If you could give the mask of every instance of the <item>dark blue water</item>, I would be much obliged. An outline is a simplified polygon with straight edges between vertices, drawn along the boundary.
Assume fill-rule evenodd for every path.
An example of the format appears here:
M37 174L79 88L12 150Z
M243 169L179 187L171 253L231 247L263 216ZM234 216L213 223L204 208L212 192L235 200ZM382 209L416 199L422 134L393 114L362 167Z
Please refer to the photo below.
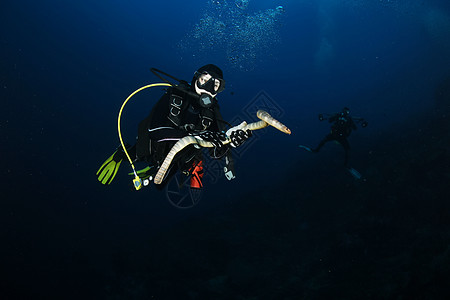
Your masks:
M239 299L315 299L340 295L345 299L408 297L414 294L413 285L433 286L422 295L425 300L449 291L442 282L450 276L448 259L449 223L440 212L448 210L443 199L448 197L445 181L449 177L448 138L448 88L450 64L450 9L447 1L332 1L249 1L238 9L234 1L78 1L71 3L48 1L17 1L0 5L0 92L2 103L0 126L1 182L1 298L130 299ZM223 69L227 87L218 99L225 119L230 122L255 121L254 107L267 108L293 131L290 137L270 128L257 132L244 150L236 151L237 178L230 183L223 177L206 176L202 200L193 208L180 211L169 204L165 192L150 188L137 192L132 189L129 166L124 162L113 184L106 187L98 183L94 173L118 145L117 114L125 98L139 87L161 81L149 71L153 66L189 82L195 69L212 62ZM298 148L299 144L314 146L328 133L329 123L318 121L317 114L335 112L350 106L352 115L365 118L370 125L351 134L351 165L360 171L369 184L363 185L342 169L343 149L329 143L317 157ZM122 122L125 140L133 142L138 125L163 93L157 88L139 93L126 107ZM399 236L408 236L400 247L389 238L385 257L371 249L390 228ZM393 268L393 281L339 275L327 276L329 269L352 275L364 270L355 260L382 278ZM411 262L414 245L429 273L424 274ZM388 185L381 199L393 208L385 211L374 195ZM350 285L367 286L371 293L360 291L345 294ZM414 204L402 215L404 199L412 199ZM424 194L404 194L413 185ZM349 229L347 223L360 226L356 232ZM349 256L337 256L336 251L349 251ZM419 247L432 239L435 246ZM433 225L443 231L433 236ZM414 223L424 210L423 222ZM306 258L295 260L295 253Z

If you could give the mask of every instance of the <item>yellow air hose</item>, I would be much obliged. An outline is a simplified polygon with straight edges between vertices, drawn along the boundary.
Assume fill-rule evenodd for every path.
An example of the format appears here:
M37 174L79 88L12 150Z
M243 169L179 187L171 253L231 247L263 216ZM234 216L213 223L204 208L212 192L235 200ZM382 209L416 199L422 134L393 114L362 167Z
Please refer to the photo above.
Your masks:
M127 97L127 98L122 105L119 112L118 117L118 133L121 145L129 161L134 173L135 177L133 180L133 184L136 190L138 190L142 188L142 182L138 175L137 175L133 162L130 157L125 146L122 138L121 129L121 124L120 126L122 112L126 104L134 95L143 90L149 88L161 86L165 86L169 87L173 85L166 83L155 83L153 84L147 85L140 88L135 91Z

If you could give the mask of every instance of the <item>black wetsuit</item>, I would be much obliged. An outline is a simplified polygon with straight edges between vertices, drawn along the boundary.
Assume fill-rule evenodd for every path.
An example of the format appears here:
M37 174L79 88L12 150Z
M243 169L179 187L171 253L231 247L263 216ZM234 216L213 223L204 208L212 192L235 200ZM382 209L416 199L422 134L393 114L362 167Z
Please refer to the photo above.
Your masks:
M180 139L190 134L206 130L213 131L225 131L226 124L223 120L219 110L219 106L215 98L211 108L206 109L197 104L197 99L187 94L182 93L170 89L164 94L153 108L147 118L140 122L138 128L138 135L136 145L130 149L130 154L135 156L137 161L146 161L149 165L153 165L159 168L168 153L174 144ZM177 170L186 171L190 169L194 164L202 160L202 151L192 145L187 147L177 154L173 160L171 169L166 176L169 177L175 174ZM178 95L182 95L183 107L177 117L177 122L170 118L169 119L172 100L172 91ZM227 156L229 161L232 161L230 150L225 154L225 150L229 150L226 144L222 149L223 153L215 153L216 157L212 158L220 158L225 155ZM205 119L202 116L208 113L208 120L212 120L205 126ZM164 180L165 184L169 180Z
M344 165L347 165L348 161L348 157L350 146L346 138L351 134L352 130L356 130L357 128L354 122L350 116L342 113L339 113L332 116L328 119L330 123L334 123L331 128L331 132L322 140L316 148L311 151L318 152L322 146L326 143L330 141L336 141L343 146L345 152L345 156Z

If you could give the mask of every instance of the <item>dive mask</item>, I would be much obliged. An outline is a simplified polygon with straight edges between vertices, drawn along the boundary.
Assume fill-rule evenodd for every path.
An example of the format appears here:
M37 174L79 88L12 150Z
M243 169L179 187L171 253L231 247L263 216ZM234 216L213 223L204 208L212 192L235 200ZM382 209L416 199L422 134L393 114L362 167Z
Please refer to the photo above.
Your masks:
M223 91L225 87L225 82L224 80L219 78L215 78L211 73L205 72L200 73L195 71L195 75L197 78L195 85L196 84L197 88L208 92L212 94L213 95L215 95ZM206 81L202 81L202 76L204 75L210 75L211 77Z

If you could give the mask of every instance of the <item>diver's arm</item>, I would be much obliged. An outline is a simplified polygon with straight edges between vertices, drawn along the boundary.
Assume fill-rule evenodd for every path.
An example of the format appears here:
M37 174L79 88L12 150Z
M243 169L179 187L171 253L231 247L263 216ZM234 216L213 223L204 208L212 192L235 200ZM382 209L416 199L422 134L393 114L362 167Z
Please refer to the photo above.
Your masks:
M335 114L331 116L328 118L329 123L331 123L335 122L338 118L338 114Z
M357 123L361 124L362 127L367 127L368 123L364 118L360 117L353 117L353 120L357 121L355 122L355 126L356 126L356 122Z

